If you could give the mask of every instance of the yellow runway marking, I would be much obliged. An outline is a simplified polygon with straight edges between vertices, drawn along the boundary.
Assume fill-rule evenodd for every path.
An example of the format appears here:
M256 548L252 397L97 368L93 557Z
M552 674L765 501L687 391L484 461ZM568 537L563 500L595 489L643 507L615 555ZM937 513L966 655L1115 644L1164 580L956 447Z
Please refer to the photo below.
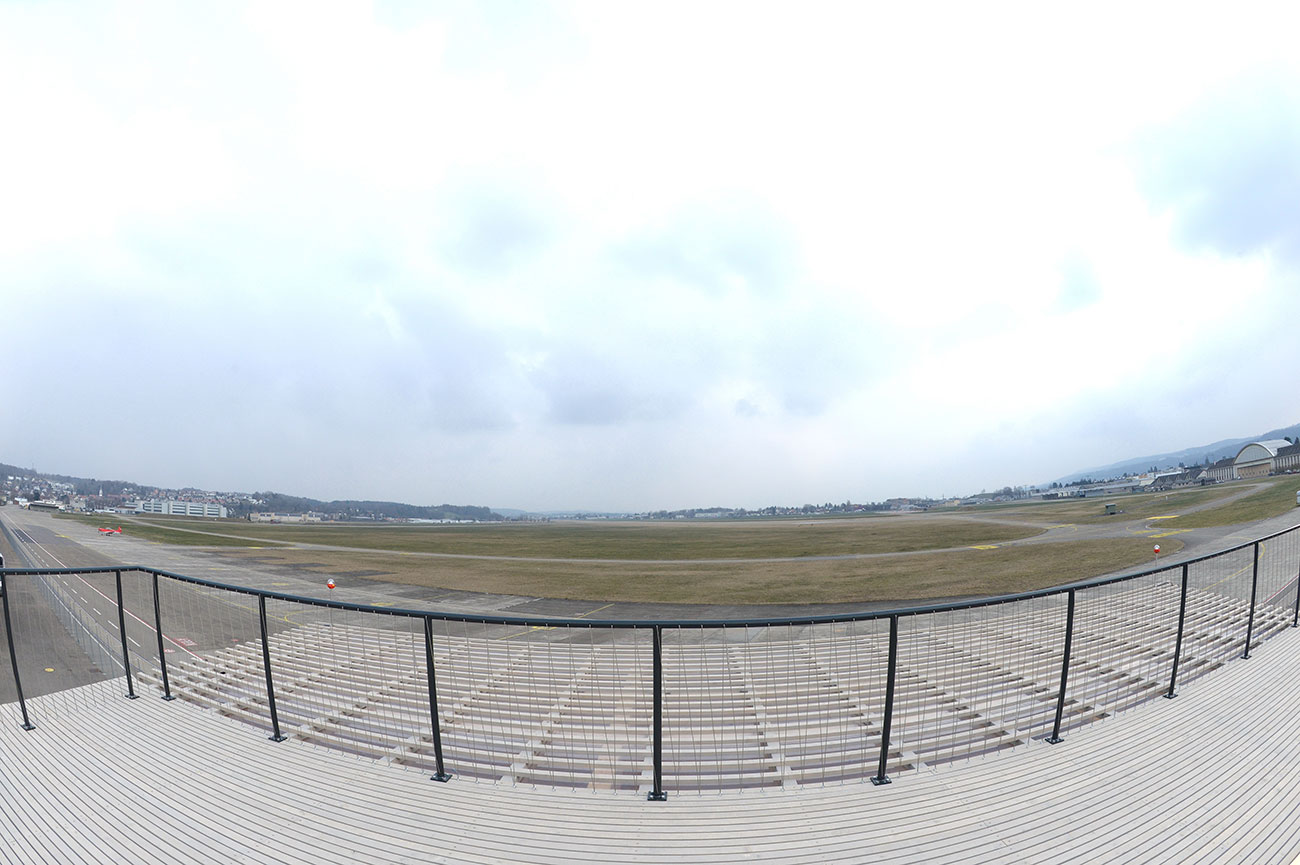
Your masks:
M1246 565L1213 584L1206 587L1207 590L1213 588L1238 576L1251 569L1254 563L1253 559L1251 564ZM1265 550L1265 546L1262 542L1259 547L1261 559Z
M1176 514L1172 515L1166 515L1150 517L1149 519L1154 520L1162 520L1178 518L1181 515Z
M507 640L517 636L540 630L550 630L555 629L551 626L533 626L526 630L516 632L496 638L498 640Z
M396 602L388 601L382 601L378 602L371 602L370 606L375 607L389 607L394 606Z
M997 549L999 545L993 544L991 545L974 545L970 548L980 550L988 550Z
M1150 538L1155 539L1164 538L1174 536L1181 533L1186 533L1192 531L1191 529L1177 529L1151 535Z
M610 603L586 612L576 617L579 618L583 618L592 614L608 608L614 605Z

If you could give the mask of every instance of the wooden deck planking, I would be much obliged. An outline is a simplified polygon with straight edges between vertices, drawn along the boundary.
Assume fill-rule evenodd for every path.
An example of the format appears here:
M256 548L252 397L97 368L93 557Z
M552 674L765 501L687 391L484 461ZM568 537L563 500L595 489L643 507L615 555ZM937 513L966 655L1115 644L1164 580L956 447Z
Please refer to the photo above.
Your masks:
M1300 730L1300 691L1280 685L1300 660L1300 636L1292 630L1265 645L1249 662L1235 663L1187 688L1173 701L1156 700L1116 721L1075 731L1059 746L1035 742L1015 752L952 769L909 773L883 789L860 783L822 789L672 796L667 804L587 792L539 791L454 780L449 784L297 743L269 744L255 731L178 702L120 700L116 682L85 698L86 711L60 705L42 718L45 697L33 702L36 732L0 724L5 767L0 822L13 862L395 862L404 861L499 862L733 862L750 858L788 864L825 861L932 862L1290 862L1300 850L1289 816L1300 803L1300 759L1292 744Z

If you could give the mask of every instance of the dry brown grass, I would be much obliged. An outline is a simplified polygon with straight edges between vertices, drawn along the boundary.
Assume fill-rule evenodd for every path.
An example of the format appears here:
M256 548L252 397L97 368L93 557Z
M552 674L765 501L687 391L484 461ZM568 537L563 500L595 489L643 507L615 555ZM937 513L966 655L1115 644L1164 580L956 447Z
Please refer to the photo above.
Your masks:
M1151 560L1150 543L1143 537L1023 545L859 559L821 559L785 562L640 563L628 564L539 562L441 558L385 553L291 550L223 551L223 557L271 565L284 565L335 577L341 584L362 579L469 591L605 601L730 604L747 603L816 603L918 600L1009 593L1061 584L1142 564ZM1172 538L1162 544L1166 554L1176 552L1183 544Z
M232 521L153 519L137 521L168 532L170 541L208 546L228 534L250 539L250 545L284 541L387 551L574 559L666 560L793 557L901 552L996 543L1038 535L1044 529L1030 525L986 522L932 515L920 515L862 519L818 519L738 522L734 521L627 522L563 521L551 523L494 524L461 526L320 524L316 525L274 525Z

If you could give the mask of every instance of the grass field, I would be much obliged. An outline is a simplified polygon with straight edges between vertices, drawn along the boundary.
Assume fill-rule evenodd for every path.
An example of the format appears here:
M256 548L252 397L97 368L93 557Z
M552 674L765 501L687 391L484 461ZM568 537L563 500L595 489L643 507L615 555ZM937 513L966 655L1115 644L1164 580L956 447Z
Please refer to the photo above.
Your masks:
M286 541L375 550L535 558L646 560L746 559L904 552L997 543L1034 536L1045 530L1041 526L937 517L911 516L857 520L809 520L770 522L572 522L431 526L281 525L226 521L139 520L131 523L172 532L182 543L205 544L215 537L197 532L239 535L260 543Z
M470 591L606 601L665 602L722 604L862 602L945 598L1008 593L1064 583L1150 562L1151 544L1143 537L890 556L870 559L822 559L780 562L635 563L621 564L471 559L439 559L382 553L293 550L230 551L227 557L261 566L279 565L333 577L343 586L350 580L371 578L396 583ZM1174 538L1162 542L1166 553L1174 553L1183 546Z
M1150 538L1135 536L1005 546L1006 542L1031 538L1056 525L1123 526L1161 516L1161 527L1185 529L1253 522L1293 510L1300 477L1285 476L1169 492L1043 502L1009 502L916 515L775 521L573 522L471 525L318 524L289 525L162 517L134 517L122 522L126 535L160 543L221 548L222 557L332 577L339 581L370 579L448 589L589 600L700 603L811 603L919 600L1007 593L1056 585L1150 563ZM1172 536L1160 542L1166 555L1182 548L1182 542ZM103 516L64 516L91 525L104 525ZM1105 503L1114 501L1122 513L1105 516ZM308 549L297 543L348 549Z
M1296 494L1300 487L1300 476L1291 475L1271 479L1254 492L1238 500L1215 507L1182 516L1168 522L1172 528L1198 528L1252 522L1280 515L1289 511L1297 511Z

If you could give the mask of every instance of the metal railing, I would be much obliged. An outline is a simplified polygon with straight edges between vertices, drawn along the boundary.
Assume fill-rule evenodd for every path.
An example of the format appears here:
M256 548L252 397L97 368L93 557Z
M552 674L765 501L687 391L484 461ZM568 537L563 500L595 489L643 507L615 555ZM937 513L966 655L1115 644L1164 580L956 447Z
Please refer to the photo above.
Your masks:
M32 727L20 671L24 648L74 638L103 678L125 678L125 697L135 699L142 685L168 700L182 698L258 727L275 741L291 738L424 771L440 782L454 777L550 787L640 792L655 801L675 792L796 787L867 780L882 785L908 771L970 761L1037 741L1060 743L1071 730L1163 696L1234 660L1247 658L1263 640L1300 622L1300 526L1219 552L1136 573L1012 595L859 614L706 621L599 620L482 615L375 607L238 586L142 567L5 570L0 559L1 595L14 696L23 726Z

